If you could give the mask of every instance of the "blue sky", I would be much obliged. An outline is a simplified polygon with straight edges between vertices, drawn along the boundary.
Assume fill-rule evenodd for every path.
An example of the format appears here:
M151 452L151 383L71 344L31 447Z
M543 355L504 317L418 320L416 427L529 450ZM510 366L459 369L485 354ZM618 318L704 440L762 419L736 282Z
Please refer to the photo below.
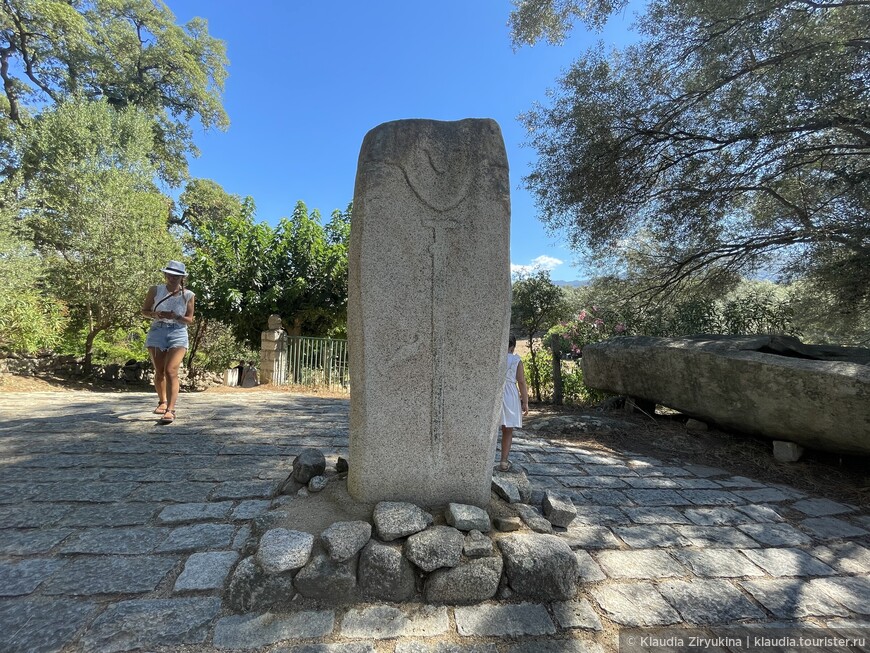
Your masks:
M601 35L578 29L563 47L541 44L512 52L507 22L512 5L509 0L442 0L438 2L395 0L312 2L297 0L165 0L180 24L198 16L208 19L210 35L226 41L230 67L223 98L231 123L228 131L197 132L195 139L202 156L189 162L191 175L214 180L228 192L255 198L258 220L275 224L280 217L290 215L298 199L327 216L352 201L358 153L365 133L385 121L409 118L456 120L470 117L495 119L502 129L510 167L512 211L511 265L526 266L539 262L552 270L552 279L571 281L589 276L587 271L572 264L578 258L561 244L562 237L548 235L537 217L533 198L522 186L522 177L530 171L534 155L518 116L546 98L546 91L583 51L600 40L608 47L626 42L631 13L614 18Z

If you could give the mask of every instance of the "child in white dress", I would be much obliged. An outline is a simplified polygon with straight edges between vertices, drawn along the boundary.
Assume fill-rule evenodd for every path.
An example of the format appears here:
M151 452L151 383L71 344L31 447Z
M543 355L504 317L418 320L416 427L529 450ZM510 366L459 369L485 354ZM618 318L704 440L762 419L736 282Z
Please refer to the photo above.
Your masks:
M515 336L511 335L509 339L509 348L507 369L503 393L501 455L499 466L499 471L508 471L511 467L508 457L512 443L513 429L522 427L522 416L528 414L528 393L521 356L514 353L516 342Z

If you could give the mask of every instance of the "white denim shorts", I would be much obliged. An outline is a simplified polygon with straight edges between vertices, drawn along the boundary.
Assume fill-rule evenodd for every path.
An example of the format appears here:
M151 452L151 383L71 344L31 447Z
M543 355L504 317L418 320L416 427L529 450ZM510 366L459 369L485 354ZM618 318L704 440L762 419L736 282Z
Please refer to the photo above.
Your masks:
M188 331L186 325L177 323L170 323L153 321L148 332L145 343L146 347L154 347L164 351L174 348L189 348Z

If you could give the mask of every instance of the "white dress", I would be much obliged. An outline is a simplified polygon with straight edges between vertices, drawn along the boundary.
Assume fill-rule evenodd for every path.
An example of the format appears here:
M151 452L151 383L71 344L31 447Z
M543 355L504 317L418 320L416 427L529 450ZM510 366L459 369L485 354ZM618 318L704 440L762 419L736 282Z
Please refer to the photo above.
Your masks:
M522 428L522 413L519 392L516 379L518 366L522 358L518 354L508 353L507 370L504 385L502 415L502 425L511 428Z

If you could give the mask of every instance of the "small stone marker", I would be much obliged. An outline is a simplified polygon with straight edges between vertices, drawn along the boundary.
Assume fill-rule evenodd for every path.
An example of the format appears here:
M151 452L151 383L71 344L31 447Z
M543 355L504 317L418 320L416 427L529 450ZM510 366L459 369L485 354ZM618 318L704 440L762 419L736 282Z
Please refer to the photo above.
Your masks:
M804 448L796 443L788 441L773 440L773 454L775 459L780 462L795 462L799 460L804 452Z
M543 504L543 510L545 517L549 520L552 525L565 528L572 522L577 515L577 510L570 498L561 494L547 490L544 497Z
M509 234L510 230L509 174L503 140L497 123L486 118L457 121L403 120L382 124L367 134L361 148L355 188L349 255L348 325L351 383L350 436L348 490L357 501L404 500L428 507L453 502L484 506L489 502L491 471L506 361L510 306Z

